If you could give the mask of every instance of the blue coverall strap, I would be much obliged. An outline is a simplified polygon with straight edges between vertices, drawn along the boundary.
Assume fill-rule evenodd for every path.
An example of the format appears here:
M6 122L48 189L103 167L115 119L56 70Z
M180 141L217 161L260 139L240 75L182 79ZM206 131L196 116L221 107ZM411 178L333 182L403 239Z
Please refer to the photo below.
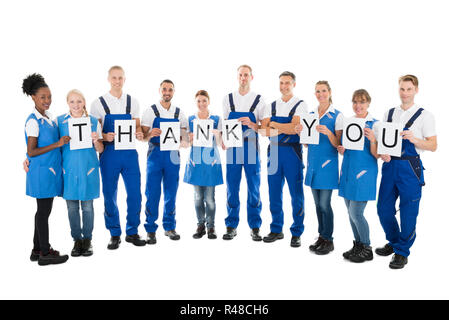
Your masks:
M304 100L300 100L297 104L295 104L293 108L291 110L289 114L289 117L293 117L293 116L295 113L297 108L303 101Z
M179 119L180 110L181 109L177 107L175 110L174 117L174 119Z
M235 112L235 106L234 104L233 97L232 93L229 93L228 98L229 96L229 103L231 112Z
M276 101L274 101L273 103L272 101L271 108L271 113L272 117L276 116Z
M158 110L157 109L156 105L154 103L151 107L156 117L159 118L160 116L160 114Z
M392 122L393 115L395 108L391 108L389 111L387 119L387 122Z
M105 100L101 95L99 98L99 99L104 109L106 114L110 114L110 109L107 104Z
M127 97L126 112L126 114L130 114L131 112L131 97L128 93Z
M412 126L415 121L421 114L424 110L425 109L422 108L418 109L416 113L412 116L405 126L405 129L408 129Z
M255 110L260 100L261 96L262 95L257 95L249 111L249 112L254 113Z

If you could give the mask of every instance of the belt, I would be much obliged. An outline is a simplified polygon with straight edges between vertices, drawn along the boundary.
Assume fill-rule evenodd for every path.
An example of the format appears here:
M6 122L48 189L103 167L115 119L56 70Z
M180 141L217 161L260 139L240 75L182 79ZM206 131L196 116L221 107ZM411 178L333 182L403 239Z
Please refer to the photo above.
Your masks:
M391 156L391 160L409 160L420 159L420 156L418 155L416 156L405 156L397 157Z

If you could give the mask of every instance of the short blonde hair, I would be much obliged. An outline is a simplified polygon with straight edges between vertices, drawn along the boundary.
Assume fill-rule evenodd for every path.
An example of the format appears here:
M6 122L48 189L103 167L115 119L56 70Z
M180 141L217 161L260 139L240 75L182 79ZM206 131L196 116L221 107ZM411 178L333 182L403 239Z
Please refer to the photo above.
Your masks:
M249 65L243 64L244 65L240 65L237 69L237 71L241 68L248 68L250 70L251 76L252 74L252 69Z
M76 89L71 89L67 94L66 101L68 102L70 96L73 95L77 95L81 97L84 103L84 105L83 107L85 116L88 116L88 113L86 107L86 100L83 94L80 90Z
M111 71L114 70L119 70L123 72L124 73L125 73L123 68L121 66L115 65L116 66L113 66L109 69L108 73L109 75Z
M400 83L401 82L408 81L412 82L413 85L417 88L418 88L418 78L416 76L409 74L400 77L398 82Z

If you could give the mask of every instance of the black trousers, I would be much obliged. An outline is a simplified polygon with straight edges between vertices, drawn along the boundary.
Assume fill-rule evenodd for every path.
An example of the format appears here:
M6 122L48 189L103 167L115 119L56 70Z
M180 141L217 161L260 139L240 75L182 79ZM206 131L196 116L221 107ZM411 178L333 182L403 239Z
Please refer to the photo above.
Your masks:
M34 250L39 251L44 255L48 254L50 249L49 238L49 229L48 222L51 211L54 198L47 198L45 199L37 199L37 211L35 217L34 245Z

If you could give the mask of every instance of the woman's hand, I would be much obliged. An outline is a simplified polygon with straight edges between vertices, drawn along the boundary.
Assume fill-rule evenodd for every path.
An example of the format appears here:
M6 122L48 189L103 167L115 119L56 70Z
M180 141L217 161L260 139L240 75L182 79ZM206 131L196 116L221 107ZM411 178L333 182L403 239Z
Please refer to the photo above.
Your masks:
M340 146L337 146L337 149L340 154L343 155L345 151L345 149L342 145L338 145Z
M322 125L317 125L316 129L318 132L327 136L329 136L330 133L331 135L331 131L326 127L328 126Z
M62 137L61 137L57 144L59 146L57 147L61 147L66 144L69 143L70 139L71 139L70 136L64 136Z
M136 137L136 138L138 141L142 141L144 140L144 136L143 132L140 131L135 133Z
M387 163L391 161L391 156L389 155L380 155L381 159L385 162L387 162Z
M30 172L29 171L29 164L30 164L28 159L26 158L23 163L23 168L26 173Z
M373 130L369 128L364 128L364 133L365 137L367 137L369 141L373 143L376 142L376 138Z

